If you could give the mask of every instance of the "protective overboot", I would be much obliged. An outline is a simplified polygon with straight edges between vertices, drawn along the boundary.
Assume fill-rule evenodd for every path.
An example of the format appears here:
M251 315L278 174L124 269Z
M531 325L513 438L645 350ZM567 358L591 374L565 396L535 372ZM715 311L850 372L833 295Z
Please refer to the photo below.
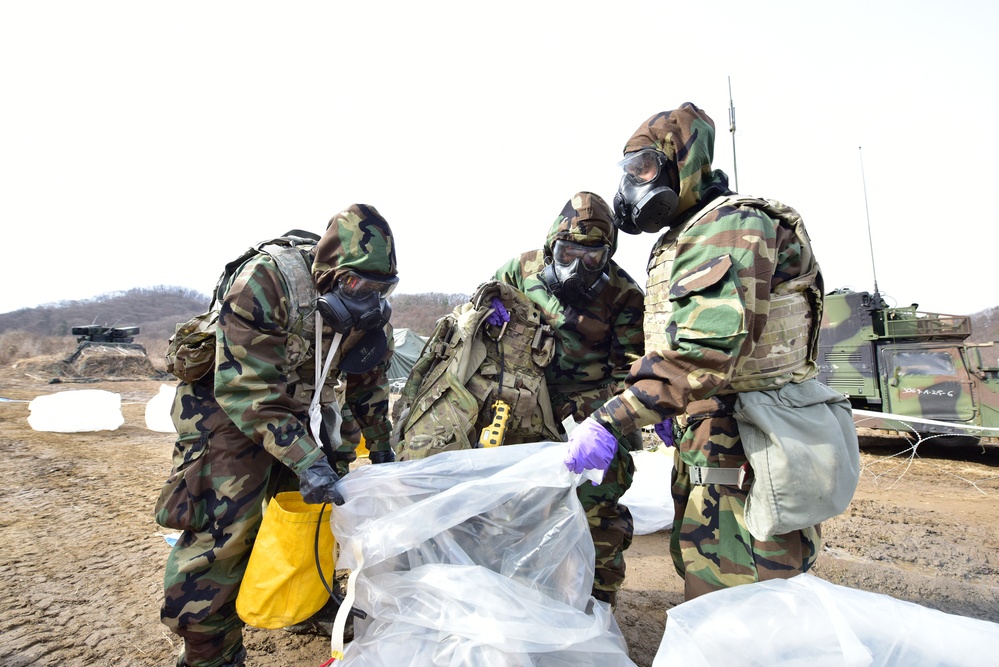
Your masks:
M221 667L245 667L245 663L247 656L246 648L241 646L232 659L222 664ZM176 667L190 667L188 663L185 660L182 653L176 664Z
M295 634L314 634L328 637L332 636L334 624L340 605L336 598L331 597L323 607L311 617L299 623L282 628L286 631ZM351 616L347 621L344 631L344 640L349 641L353 639L353 625Z
M594 588L591 593L594 598L600 601L610 604L612 611L616 609L616 605L617 591L608 591Z
M241 647L234 657L230 661L223 664L222 667L244 667L247 654L245 647Z

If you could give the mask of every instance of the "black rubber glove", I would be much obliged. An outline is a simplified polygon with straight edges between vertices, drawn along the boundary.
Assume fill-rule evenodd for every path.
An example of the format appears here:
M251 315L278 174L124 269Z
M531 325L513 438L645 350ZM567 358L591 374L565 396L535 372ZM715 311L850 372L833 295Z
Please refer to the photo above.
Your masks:
M372 464L377 464L394 462L396 458L394 451L390 449L385 451L373 451L369 452L369 459Z
M321 457L299 475L300 491L305 501L311 504L331 503L337 505L342 505L345 501L335 486L340 478L332 469L325 456Z

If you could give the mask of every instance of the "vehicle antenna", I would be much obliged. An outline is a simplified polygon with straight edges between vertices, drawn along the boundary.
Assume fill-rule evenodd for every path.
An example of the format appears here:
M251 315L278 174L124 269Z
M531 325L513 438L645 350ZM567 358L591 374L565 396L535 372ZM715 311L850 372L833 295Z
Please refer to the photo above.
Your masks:
M858 150L860 154L860 158L866 215L870 250L871 254L872 268L872 272L874 279L874 286L875 298L881 297L880 296L876 275L875 260L871 230L866 184L866 178L864 172L862 152L862 147L858 146Z
M734 104L732 99L731 84L731 77L728 77L728 84L730 100L729 116L730 126L730 132L732 136L733 154L733 167L734 189L737 193L739 191L738 182L738 177L736 157L736 148L735 135L736 125Z

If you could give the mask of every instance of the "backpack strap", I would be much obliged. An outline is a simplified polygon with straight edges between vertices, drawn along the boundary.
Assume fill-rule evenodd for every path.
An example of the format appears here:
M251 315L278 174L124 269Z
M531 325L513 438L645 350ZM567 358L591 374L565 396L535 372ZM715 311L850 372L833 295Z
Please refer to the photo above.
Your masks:
M221 301L233 278L247 261L262 253L271 257L275 262L286 283L290 295L288 320L290 329L296 327L303 316L311 313L317 295L310 268L304 256L302 247L314 245L314 241L294 236L287 236L264 241L248 249L238 257L227 264L215 287L210 310L219 311Z
M314 304L317 297L317 292L311 273L311 268L307 263L303 254L297 244L284 245L282 238L277 240L258 245L259 251L267 254L274 260L286 282L289 292L289 305L288 322L291 329L299 328L302 318L310 314L314 309Z

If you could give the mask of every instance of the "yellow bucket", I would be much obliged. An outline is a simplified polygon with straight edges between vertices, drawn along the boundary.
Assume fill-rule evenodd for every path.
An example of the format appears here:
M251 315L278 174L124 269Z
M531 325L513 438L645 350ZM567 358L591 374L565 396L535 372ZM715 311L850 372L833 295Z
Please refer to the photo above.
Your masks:
M364 437L362 435L358 446L356 450L357 456L361 458L369 457L369 451L366 446L366 442Z
M329 594L320 578L315 557L315 534L319 530L319 564L328 585L333 585L336 544L329 525L331 507L327 505L320 516L321 505L305 504L300 492L277 493L267 506L236 600L237 614L247 624L257 628L276 629L299 623L315 614L329 600Z

